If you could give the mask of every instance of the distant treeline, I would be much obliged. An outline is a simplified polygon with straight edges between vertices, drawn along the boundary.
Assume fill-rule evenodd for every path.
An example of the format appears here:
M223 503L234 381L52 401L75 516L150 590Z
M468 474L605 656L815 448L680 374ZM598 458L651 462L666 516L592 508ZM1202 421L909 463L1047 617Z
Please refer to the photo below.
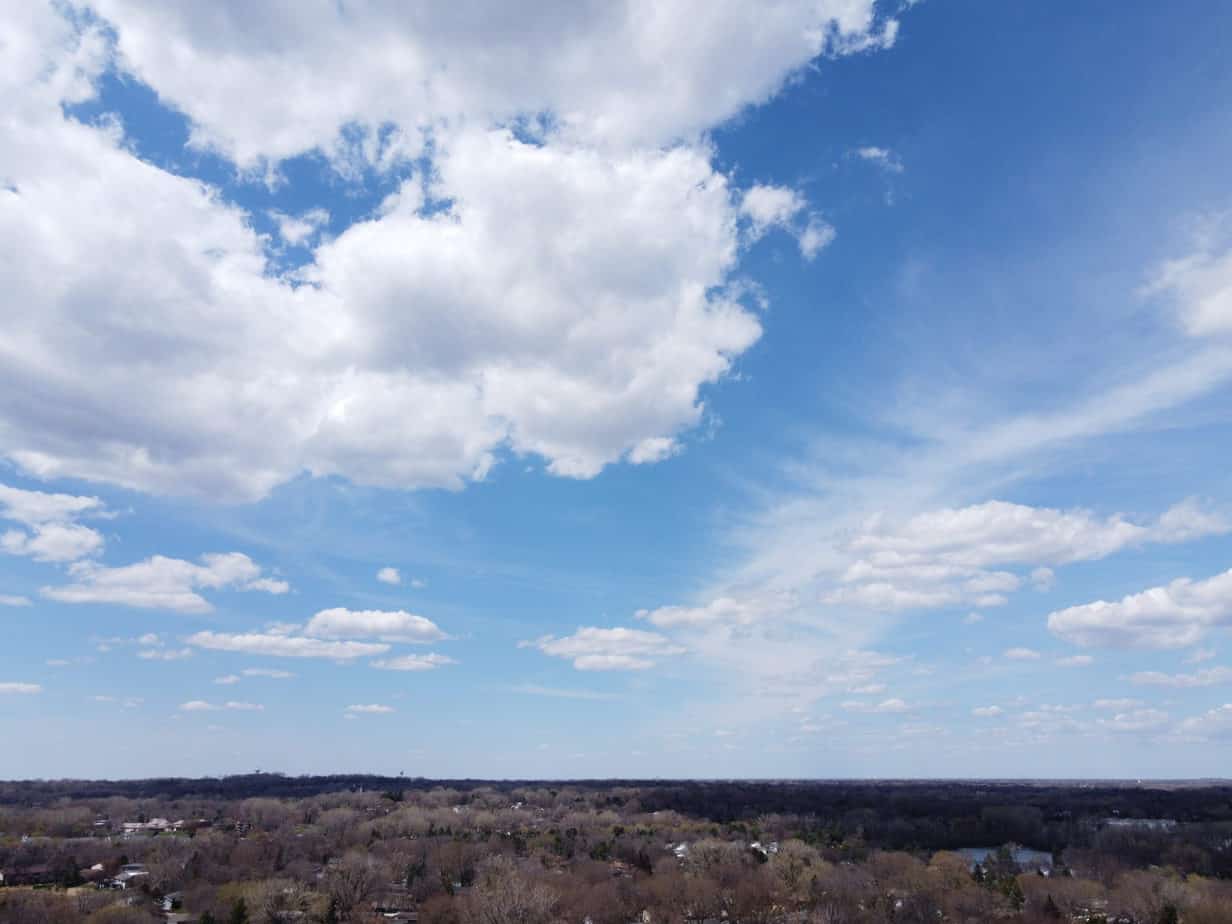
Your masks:
M0 805L35 807L60 801L115 797L172 800L191 798L235 800L260 797L294 799L341 792L412 792L446 788L460 793L566 789L597 794L599 803L617 811L635 799L642 812L674 811L693 818L727 824L772 815L791 815L810 827L814 839L841 839L857 832L869 843L894 849L948 849L969 845L1013 842L1049 851L1089 842L1103 819L1171 819L1184 824L1222 826L1232 822L1232 784L1211 782L1142 784L1003 781L669 781L644 780L532 781L435 780L367 775L289 776L271 772L213 778L165 778L113 781L55 780L0 782Z

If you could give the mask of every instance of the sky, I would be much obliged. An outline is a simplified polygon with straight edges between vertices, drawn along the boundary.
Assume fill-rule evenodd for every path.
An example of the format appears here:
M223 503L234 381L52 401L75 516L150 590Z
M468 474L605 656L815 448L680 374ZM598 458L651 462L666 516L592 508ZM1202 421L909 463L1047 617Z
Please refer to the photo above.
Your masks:
M1053 4L823 0L520 3L66 0L3 5L0 31L0 778L367 772L478 778L715 777L1205 777L1225 775L1232 747L1232 131L1232 10L1201 2Z

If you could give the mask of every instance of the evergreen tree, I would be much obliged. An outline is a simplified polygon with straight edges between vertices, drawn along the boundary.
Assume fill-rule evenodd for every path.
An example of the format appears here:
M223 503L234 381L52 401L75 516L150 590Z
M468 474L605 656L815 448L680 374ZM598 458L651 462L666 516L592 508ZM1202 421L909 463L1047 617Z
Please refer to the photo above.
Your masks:
M233 904L228 924L249 924L250 918L245 899L240 896Z

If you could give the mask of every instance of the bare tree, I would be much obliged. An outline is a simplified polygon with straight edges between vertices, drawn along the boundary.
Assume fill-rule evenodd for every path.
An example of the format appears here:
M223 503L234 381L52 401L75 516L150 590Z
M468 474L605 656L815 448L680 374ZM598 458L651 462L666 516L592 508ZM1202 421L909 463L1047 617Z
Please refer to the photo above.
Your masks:
M527 875L513 859L503 856L494 856L480 863L474 888L465 901L463 911L463 924L548 924L553 918L558 899L557 894L551 889Z

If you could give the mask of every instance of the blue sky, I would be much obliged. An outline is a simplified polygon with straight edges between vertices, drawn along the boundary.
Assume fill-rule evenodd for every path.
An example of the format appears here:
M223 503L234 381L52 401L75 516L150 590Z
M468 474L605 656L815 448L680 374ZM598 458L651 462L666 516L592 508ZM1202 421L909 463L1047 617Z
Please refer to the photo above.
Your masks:
M1228 401L1232 371L1232 64L1225 53L1232 17L1199 3L1048 5L844 0L755 5L517 4L167 4L100 0L25 6L1 14L0 312L0 738L0 777L357 771L480 777L725 776L1213 776L1225 772L1232 733L1232 494Z

